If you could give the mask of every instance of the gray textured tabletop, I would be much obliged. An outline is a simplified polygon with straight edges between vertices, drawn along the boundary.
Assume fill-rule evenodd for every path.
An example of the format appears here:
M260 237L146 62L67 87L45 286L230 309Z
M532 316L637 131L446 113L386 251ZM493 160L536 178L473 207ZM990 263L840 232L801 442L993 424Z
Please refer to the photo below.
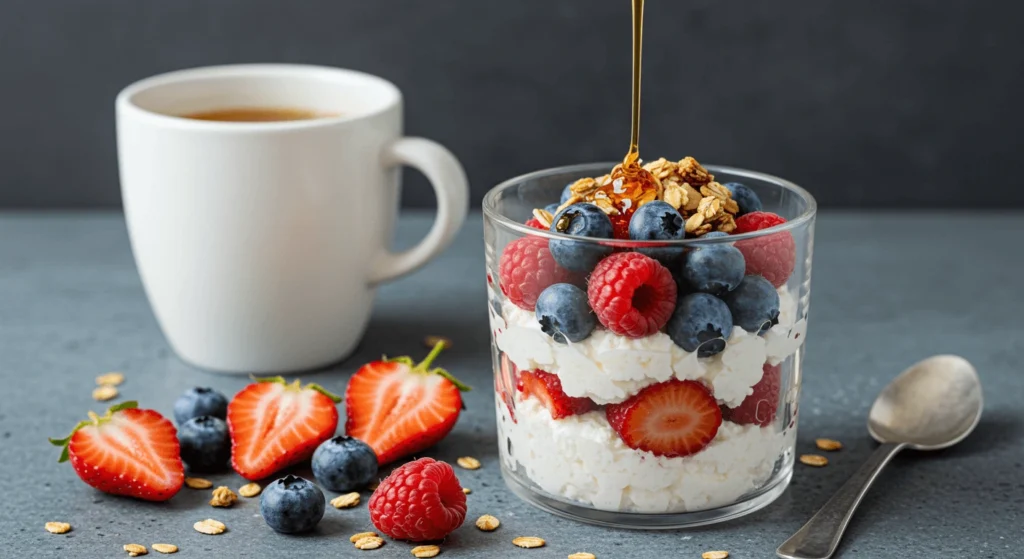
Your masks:
M470 454L484 462L481 470L456 472L470 489L468 522L444 543L442 557L508 557L563 558L575 551L590 551L600 558L699 557L703 550L726 549L734 559L765 558L813 513L873 449L864 424L874 395L900 370L921 357L940 352L960 353L975 363L984 384L985 412L978 430L956 448L927 455L909 451L898 457L861 505L837 557L1024 557L1024 383L1020 364L1024 361L1024 214L949 215L943 214L825 214L819 218L798 452L812 451L814 437L839 438L846 446L822 469L798 465L791 487L772 506L740 520L690 531L630 532L583 525L535 510L507 492L499 475L493 410L480 217L472 216L453 247L420 272L381 289L368 332L356 354L341 364L304 376L340 393L356 367L385 353L423 355L422 337L437 333L454 339L454 346L439 363L478 388L466 396L467 409L452 433L427 455L446 460ZM377 551L358 551L347 541L350 534L371 528L364 503L354 510L329 510L315 533L294 538L273 533L259 517L257 500L244 500L229 510L207 506L208 492L185 489L168 503L152 504L99 494L79 481L69 465L57 465L58 451L46 444L46 436L62 436L89 410L104 407L90 399L95 375L114 369L127 373L122 395L169 415L175 396L192 385L210 385L232 395L246 380L193 369L176 359L159 331L134 268L122 216L109 214L0 214L0 473L5 483L0 496L0 557L121 557L124 543L170 542L180 546L179 557L410 557L411 544L391 541ZM399 226L400 244L417 240L429 225L429 215L405 214ZM227 523L228 533L205 537L192 529L193 522L210 516ZM493 533L478 532L471 521L485 512L500 517L503 526ZM518 534L545 537L545 548L522 550L509 542ZM48 535L42 524L51 520L69 521L75 529L66 535ZM236 488L244 482L239 476L227 473L210 478Z

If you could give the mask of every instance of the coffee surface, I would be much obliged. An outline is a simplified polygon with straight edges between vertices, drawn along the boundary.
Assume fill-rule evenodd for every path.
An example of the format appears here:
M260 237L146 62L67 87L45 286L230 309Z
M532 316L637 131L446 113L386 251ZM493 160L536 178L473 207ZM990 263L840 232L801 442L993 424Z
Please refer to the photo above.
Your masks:
M233 107L192 113L180 115L184 118L211 121L246 122L269 122L305 120L336 116L332 114L303 108L279 107Z

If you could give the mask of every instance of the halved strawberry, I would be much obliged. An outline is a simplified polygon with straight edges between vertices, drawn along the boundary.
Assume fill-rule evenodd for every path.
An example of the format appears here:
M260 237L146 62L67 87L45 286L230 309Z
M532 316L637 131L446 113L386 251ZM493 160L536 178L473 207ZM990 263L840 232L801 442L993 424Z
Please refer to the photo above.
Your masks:
M595 403L588 398L582 397L569 397L562 389L560 380L557 375L540 370L520 371L517 389L526 396L536 397L548 410L553 419L559 419L574 415L582 414L595 409Z
M263 479L286 467L309 459L319 444L335 435L339 417L336 406L340 398L316 384L301 385L298 379L289 384L280 376L258 379L236 394L228 406L227 421L232 443L232 465L237 473L249 480Z
M723 415L728 420L740 424L754 424L764 427L770 426L776 418L780 398L781 382L781 365L772 366L765 362L763 369L763 377L753 388L752 393L745 398L740 405L734 408L723 408Z
M505 405L513 422L517 423L515 412L515 406L513 396L514 391L518 385L518 369L505 352L500 352L500 373L495 375L495 387L500 399Z
M80 422L65 439L49 439L53 445L63 447L59 462L70 461L75 472L85 483L101 491L111 494L128 496L151 501L164 501L171 498L181 489L184 479L184 467L179 455L180 449L175 428L171 422L154 410L138 409L136 401L128 401L112 406L103 417L89 411L89 419Z
M627 446L651 452L658 456L675 457L692 455L706 447L716 435L722 420L721 412L711 392L702 383L692 380L683 381L674 379L647 387L623 402L606 406L606 415L610 424Z
M444 343L438 343L424 361L416 366L410 357L401 357L372 362L359 369L350 379L345 396L347 413L346 434L366 442L377 454L379 464L383 465L405 456L416 453L437 443L448 434L456 422L462 408L461 392L470 389L441 368L430 369L430 365L444 347Z

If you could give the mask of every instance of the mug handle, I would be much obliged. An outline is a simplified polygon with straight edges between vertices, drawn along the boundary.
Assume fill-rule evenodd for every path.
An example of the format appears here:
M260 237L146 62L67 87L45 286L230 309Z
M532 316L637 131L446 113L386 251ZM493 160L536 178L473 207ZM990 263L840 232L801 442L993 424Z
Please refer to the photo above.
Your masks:
M462 166L451 152L439 144L428 139L416 137L403 137L386 146L382 155L382 161L385 166L407 165L420 171L426 176L435 192L437 203L437 214L430 230L420 243L413 248L397 254L387 251L377 257L371 272L369 282L371 287L407 274L422 266L448 246L465 220L468 207L468 182Z

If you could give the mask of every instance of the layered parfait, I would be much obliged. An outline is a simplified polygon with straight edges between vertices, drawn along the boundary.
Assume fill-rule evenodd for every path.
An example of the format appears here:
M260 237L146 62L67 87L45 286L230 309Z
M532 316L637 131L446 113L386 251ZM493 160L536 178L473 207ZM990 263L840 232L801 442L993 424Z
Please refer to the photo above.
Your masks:
M782 216L765 210L755 190L739 182L721 183L691 156L678 161L662 159L644 165L640 182L625 182L618 167L601 177L583 177L565 186L561 200L535 210L526 225L563 235L522 234L507 242L490 261L490 319L495 348L497 407L500 446L506 475L554 499L602 511L664 514L705 510L735 504L777 482L791 469L798 387L798 355L806 334L806 261L792 282L800 247Z

